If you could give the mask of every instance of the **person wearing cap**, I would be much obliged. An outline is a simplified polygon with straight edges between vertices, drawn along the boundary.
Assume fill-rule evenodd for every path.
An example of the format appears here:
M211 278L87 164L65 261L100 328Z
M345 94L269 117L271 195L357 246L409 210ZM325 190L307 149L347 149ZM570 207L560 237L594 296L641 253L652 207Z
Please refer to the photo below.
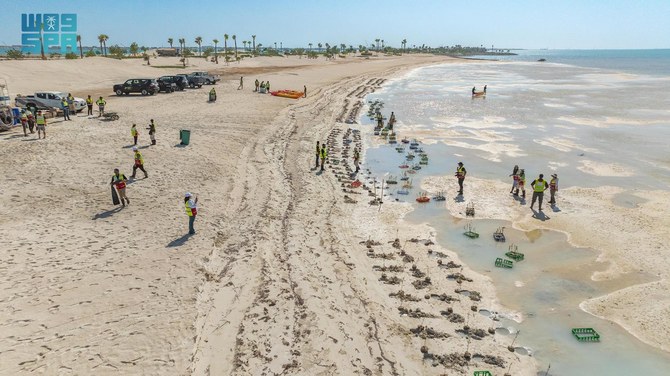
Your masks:
M115 185L116 189L118 193L121 204L125 207L126 203L129 204L129 200L126 195L126 189L125 191L127 179L124 174L120 173L119 169L114 169L114 174L111 181L110 185ZM125 204L124 202L125 199Z
M99 117L103 116L104 114L104 113L106 102L101 95L96 102L97 106L98 104L99 112Z
M148 128L151 141L151 145L156 145L156 141L155 137L156 129L154 121L154 119L151 119L150 121L149 128Z
M553 206L554 205L556 204L555 197L555 195L558 190L558 179L557 174L552 174L551 176L552 178L549 183L550 197L550 199L549 204Z
M136 128L136 124L133 124L131 128L131 136L133 137L134 141L134 145L137 145L138 136L138 132Z
M189 234L195 234L194 225L195 219L197 215L197 206L198 198L193 196L190 192L186 192L184 199L185 209L187 214L189 218Z
M466 169L464 167L463 162L458 162L458 163L455 175L456 176L458 180L459 188L458 194L461 195L463 194L463 185L465 177L467 173Z
M140 169L145 174L145 178L148 178L148 174L144 168L143 163L143 157L136 146L135 145L132 149L134 152L134 158L133 173L130 177L135 178L137 169Z
M47 121L43 111L38 111L36 117L36 126L38 135L38 139L42 138L41 135L42 134L44 135L43 139L46 139L46 131Z
M543 178L543 174L539 174L539 177L532 182L531 181L531 186L533 189L533 195L530 207L532 210L537 199L539 202L539 211L542 211L542 204L544 191L548 188L548 183Z

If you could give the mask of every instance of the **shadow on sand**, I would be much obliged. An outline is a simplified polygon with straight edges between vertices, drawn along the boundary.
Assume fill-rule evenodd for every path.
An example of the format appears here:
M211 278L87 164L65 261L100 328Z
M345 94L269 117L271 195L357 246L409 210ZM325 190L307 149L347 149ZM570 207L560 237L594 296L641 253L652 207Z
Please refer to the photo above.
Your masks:
M543 211L536 211L535 209L531 209L533 212L533 218L535 218L541 221L545 221L550 219L550 217L546 216Z
M191 236L194 236L191 234L186 234L174 240L167 244L166 248L175 247L179 247L185 244Z
M120 212L123 208L123 206L118 206L113 209L99 213L96 213L92 219L94 220L106 218L110 217L114 214Z
M465 197L461 194L458 194L458 195L454 197L454 201L458 203L461 203L465 201L464 198Z

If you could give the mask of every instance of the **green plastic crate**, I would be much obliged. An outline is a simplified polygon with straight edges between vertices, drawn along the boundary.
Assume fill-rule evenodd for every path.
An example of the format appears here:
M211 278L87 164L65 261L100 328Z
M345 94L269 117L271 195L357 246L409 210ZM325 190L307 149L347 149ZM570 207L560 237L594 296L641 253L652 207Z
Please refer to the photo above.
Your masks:
M474 372L474 376L492 376L491 372L486 370L484 371L476 371Z
M573 328L572 333L578 341L583 342L599 342L601 336L592 328Z
M467 231L463 233L465 234L464 235L469 237L472 238L478 238L479 236L479 234L473 231Z
M512 268L513 266L513 262L510 260L508 260L500 258L496 258L495 262L495 266L497 267L504 268Z
M505 253L506 256L515 261L520 261L524 260L524 254L519 252L514 251L510 251L510 252Z

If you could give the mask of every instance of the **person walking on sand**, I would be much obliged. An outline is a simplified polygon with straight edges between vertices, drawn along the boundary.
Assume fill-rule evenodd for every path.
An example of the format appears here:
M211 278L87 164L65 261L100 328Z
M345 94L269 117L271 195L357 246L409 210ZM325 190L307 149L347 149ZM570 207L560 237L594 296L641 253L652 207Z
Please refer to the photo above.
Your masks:
M156 145L156 141L155 136L156 131L155 124L153 119L150 120L149 128L148 128L151 141L151 145Z
M87 110L87 116L92 116L93 114L93 100L89 94L86 100Z
M518 195L518 173L519 169L518 165L515 165L513 169L513 170L512 174L508 175L511 176L513 179L513 184L510 194L513 194L516 188L517 191L517 194L514 195Z
M455 175L458 179L459 189L458 193L459 195L463 195L463 185L465 177L467 173L467 172L463 164L463 162L458 162L458 163Z
M26 110L22 110L20 119L22 126L24 134L24 137L27 137L27 132L28 118L26 113L27 111Z
M530 183L533 190L533 195L530 207L532 210L537 199L539 201L538 210L542 212L542 204L544 191L548 188L548 184L543 178L543 174L539 174L539 178Z
M555 195L558 190L558 179L557 174L552 174L551 176L552 178L549 183L550 197L549 205L554 206L556 203L555 199Z
M484 94L486 94L487 90L487 85L485 85L483 91Z
M61 108L63 112L63 121L66 121L70 120L69 113L69 106L66 98L62 98L61 103Z
M111 181L110 185L114 185L115 186L122 205L124 208L126 205L126 203L129 204L129 200L126 195L126 185L127 179L124 174L120 174L119 169L114 169L114 174ZM125 204L124 202L125 199Z
M143 164L144 162L143 157L136 146L135 145L132 149L134 153L134 159L133 172L131 176L131 178L135 178L137 169L140 169L143 173L144 171L145 178L148 178L148 174L144 168Z
M356 149L355 147L353 155L354 163L354 164L356 168L354 173L358 173L360 170L360 164L359 166L360 160L360 153L357 147Z
M259 86L260 84L257 78L255 81L255 87L254 92L258 92L259 90Z
M138 132L136 128L136 124L133 124L131 128L131 136L133 137L134 143L133 145L137 145L138 137Z
M315 168L316 170L319 166L320 152L320 143L318 140L316 143L316 157Z
M307 88L305 84L304 86L304 98L308 97L307 96Z
M472 95L474 96L476 92L476 87L473 86L472 91Z
M69 114L72 115L76 116L77 115L75 107L75 100L72 94L70 93L69 92L67 99L69 110Z
M208 98L209 102L216 102L217 96L215 88L212 88L209 93L209 97Z
M97 117L100 117L104 115L104 113L106 102L101 95L96 102L97 106L98 104L99 112L99 116Z
M243 76L241 76L240 79L240 83L238 87L238 90L243 90Z
M184 199L185 209L189 219L189 235L193 235L196 233L194 228L194 224L197 214L197 205L198 199L197 197L193 198L193 196L190 192L186 192Z
M38 139L42 138L40 134L43 134L43 138L46 139L46 131L47 121L45 116L42 111L37 112L36 121L36 126L38 135Z
M266 93L270 93L270 83L268 80L266 83Z
M34 133L35 123L35 113L33 112L28 108L27 110L26 108L26 113L28 125L29 130L31 134Z
M321 161L321 166L320 170L322 173L325 169L324 168L325 161L327 157L327 153L325 141L324 143L323 141L322 146L320 153Z
M520 168L517 181L517 188L514 194L516 196L520 195L519 194L520 189L522 193L522 198L524 199L526 198L525 185L526 179L525 174L525 170Z

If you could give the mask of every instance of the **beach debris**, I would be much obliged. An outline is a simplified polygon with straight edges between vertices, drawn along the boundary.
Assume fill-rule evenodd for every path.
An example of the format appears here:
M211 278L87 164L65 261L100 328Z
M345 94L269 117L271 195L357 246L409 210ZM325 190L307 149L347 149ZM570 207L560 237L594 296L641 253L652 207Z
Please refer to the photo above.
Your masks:
M387 265L381 266L375 265L371 268L376 271L387 272L393 272L395 273L402 272L405 270L404 266L400 265L393 265L385 266Z
M465 227L464 229L466 230L464 233L465 236L472 238L478 238L479 236L479 235L475 230L474 226L470 223L468 223Z
M383 273L380 278L379 281L381 281L386 284L395 285L400 284L402 281L399 277L395 276L388 277L385 273Z
M383 245L380 242L368 239L369 240L359 242L359 244L364 244L367 248L371 248L373 246Z
M103 115L102 114L104 120L113 121L119 120L120 117L119 117L118 113L114 112L104 112Z
M402 186L403 189L409 189L413 188L412 180L407 180Z
M416 171L421 170L422 167L420 165L416 164L414 164L411 168Z
M350 196L345 195L344 198L344 202L347 203L353 204L357 203L357 201L349 197Z
M398 292L389 294L390 297L396 298L402 301L411 301L416 302L421 301L421 299L410 294L405 293L403 290L399 290Z
M428 249L427 252L429 255L433 255L436 257L442 258L446 258L449 256L439 251L435 251L431 249ZM437 260L440 261L442 260ZM437 263L440 264L442 263Z
M426 273L422 272L414 263L410 269L412 272L412 276L416 278L422 278L426 276Z
M415 155L411 153L408 153L405 158L407 159L405 160L413 160L415 157Z
M389 176L389 177L386 181L387 184L397 184L398 182L396 178L397 177L391 176Z
M457 329L456 332L459 333L463 334L467 336L476 340L480 340L487 336L488 334L485 330L481 329L473 329L466 325L461 329Z
M413 281L412 284L417 290L423 289L428 287L432 284L431 281L430 277L425 277L424 279Z
M492 376L492 375L489 370L484 370L482 371L476 371L474 372L474 376Z
M431 339L448 338L452 336L447 333L440 332L432 328L420 325L415 328L408 329L410 332L416 336L423 339ZM427 347L424 352L422 349L422 353L427 352Z
M401 146L397 147L394 149L399 153L403 153L405 150L405 148Z
M449 303L456 301L460 301L460 299L452 297L452 296L445 293L441 294L430 294L431 297L444 302Z
M500 227L493 233L493 237L495 241L500 242L505 242L506 240L504 233L504 228L506 227Z
M433 198L434 201L445 201L446 199L444 192L440 191L442 192L438 192Z
M466 217L469 216L475 217L475 209L474 204L471 200L466 206Z
M371 249L367 251L367 256L371 258L377 258L389 260L394 260L395 258L395 254L393 253L376 253Z
M406 144L410 143L409 139L407 139L406 137L404 138L400 141L404 144Z
M398 167L402 169L406 169L410 167L408 164L404 163L398 166Z
M406 315L413 318L435 318L436 316L432 314L423 312L419 308L413 309L411 309L403 307L398 307L398 310L401 316Z
M453 310L450 306L447 310L443 311L440 312L440 314L450 321L452 323L464 323L465 321L464 317L461 315L453 312Z
M516 340L517 339L520 332L520 330L519 329L516 333L514 338L510 345L507 347L508 351L513 352L515 352L515 349L514 344Z
M513 261L505 259L500 258L496 258L494 265L497 267L502 268L513 268Z
M443 260L438 260L438 265L439 267L451 269L452 268L461 268L461 265L459 264L454 263L453 261L449 261L448 263L444 264L441 261Z
M407 189L401 189L396 192L396 193L402 195L407 195L409 194L409 190Z
M578 341L583 342L600 342L600 335L592 328L573 328L572 333Z
M430 199L425 192L421 192L416 199L417 202L422 203L426 203L430 201Z
M506 256L512 259L517 262L524 260L525 256L523 253L518 252L518 248L516 245L512 244L508 247L508 252L505 253Z
M464 276L463 274L459 273L454 273L447 275L447 279L454 280L462 281L473 282L473 280Z

